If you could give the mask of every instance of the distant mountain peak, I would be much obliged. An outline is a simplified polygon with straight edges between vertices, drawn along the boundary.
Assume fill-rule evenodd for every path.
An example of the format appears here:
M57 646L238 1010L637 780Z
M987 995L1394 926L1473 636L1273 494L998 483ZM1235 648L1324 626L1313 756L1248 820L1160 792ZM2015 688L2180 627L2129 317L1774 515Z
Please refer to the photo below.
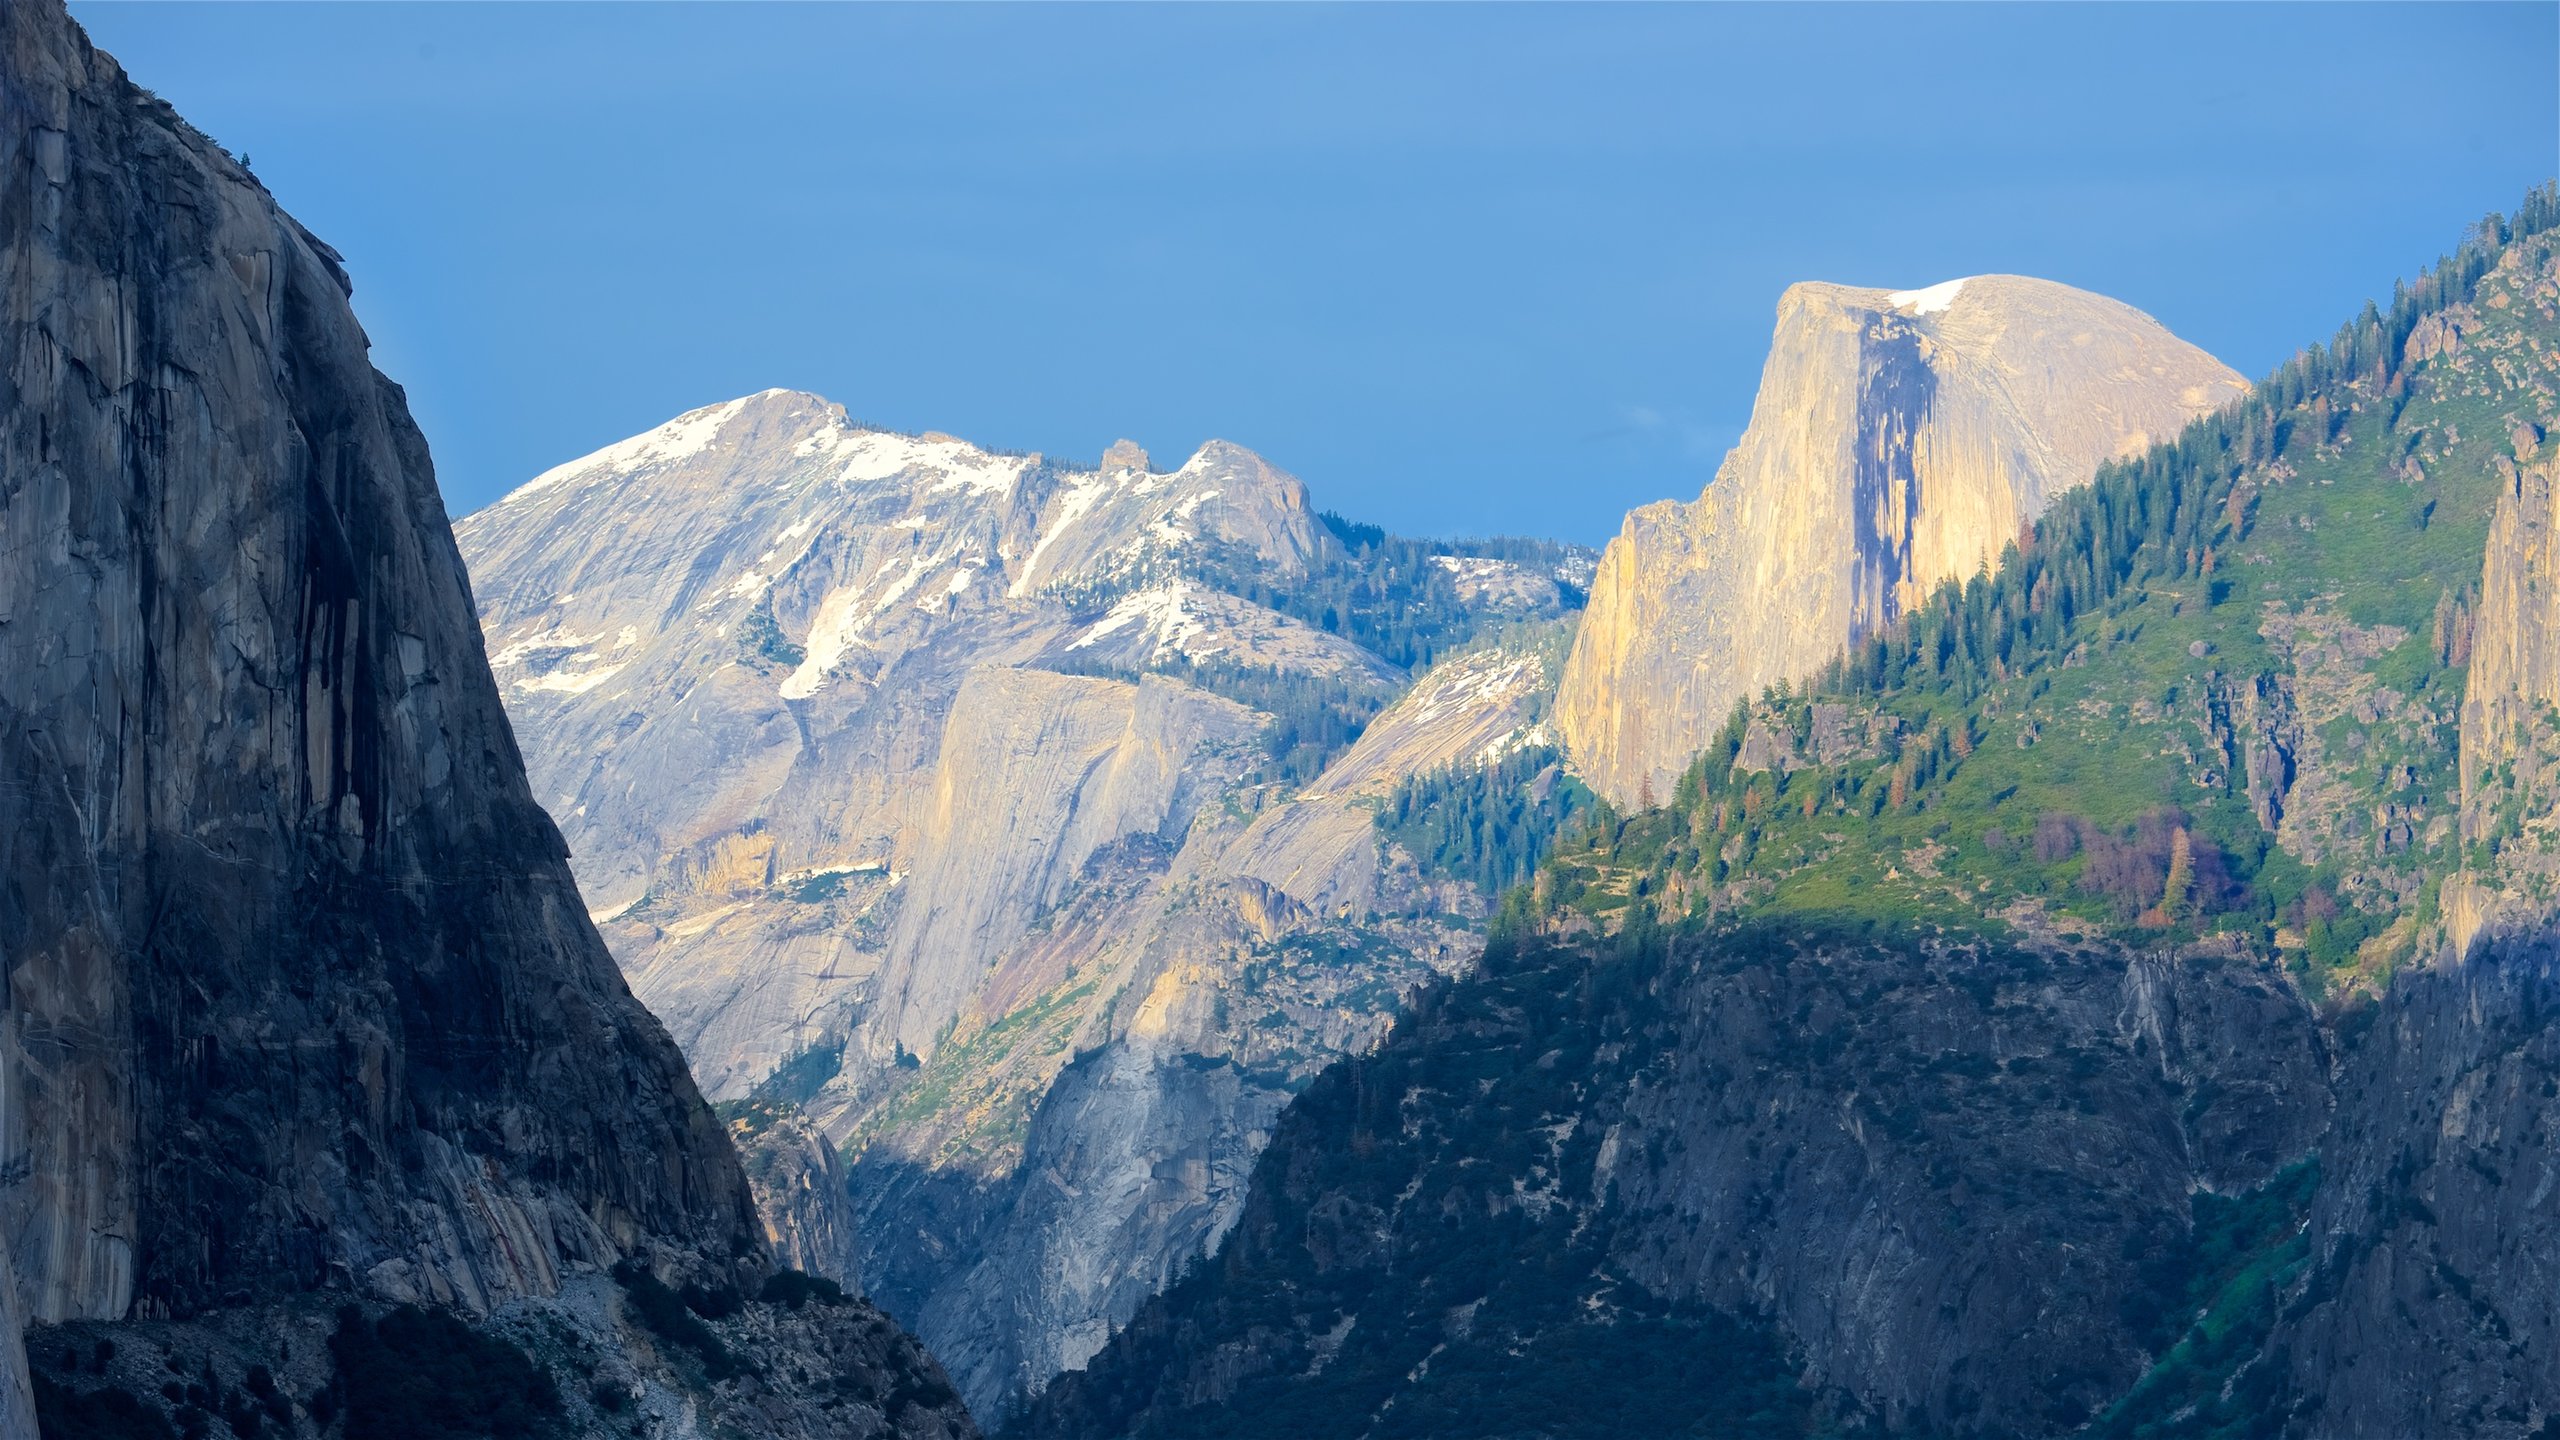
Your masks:
M2243 392L2241 377L2130 305L2052 281L1995 273L1900 292L1808 281L1785 290L1749 426L1699 499L1637 509L1600 562L1589 611L1559 693L1559 717L1579 769L1596 788L1624 805L1667 790L1739 698L1808 673L1893 620L1938 582L1988 563L2058 494L2087 483L2105 461L2146 448Z

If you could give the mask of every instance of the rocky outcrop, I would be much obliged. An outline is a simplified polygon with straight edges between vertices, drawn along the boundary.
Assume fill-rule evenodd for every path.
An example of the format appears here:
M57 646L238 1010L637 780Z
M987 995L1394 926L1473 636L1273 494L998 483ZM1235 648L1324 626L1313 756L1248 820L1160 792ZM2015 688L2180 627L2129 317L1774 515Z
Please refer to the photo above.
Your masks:
M847 1177L834 1145L797 1108L775 1103L743 1102L724 1111L754 1192L768 1241L778 1262L811 1275L831 1277L856 1274L859 1250L846 1201Z
M375 1304L411 1300L485 1316L508 1306L558 1307L564 1289L626 1260L676 1280L751 1288L770 1267L737 1159L663 1031L634 1000L584 914L558 832L528 793L421 437L397 388L372 369L338 257L283 213L252 176L91 49L55 0L11 0L0 22L0 527L0 955L7 969L0 1229L29 1321L213 1324L206 1316L273 1314L318 1291ZM890 1429L969 1428L947 1404ZM607 1316L584 1326L594 1344L623 1343Z
M2087 482L2101 463L2171 437L2191 419L2240 395L2240 377L2130 307L2057 284L2014 276L1981 276L1905 293L1801 283L1786 291L1749 427L1698 501L1650 504L1631 513L1604 555L1557 702L1558 722L1578 770L1621 806L1662 797L1740 699L1811 672L1897 618L1937 585L1992 562L2057 493Z
M2560 1345L2560 1259L2547 1198L2560 1186L2560 1162L2549 1140L2560 1121L2553 1076L2560 1073L2560 980L2551 946L2492 937L2459 963L2400 975L2345 1068L2335 1131L2322 1141L2323 1189L2309 1221L2315 1262L2263 1362L2303 1401L2289 1433L2330 1438L2462 1434L2505 1438L2542 1435L2560 1411L2560 1374L2547 1361Z
M2316 1263L2267 1360L2305 1400L2297 1432L2346 1438L2448 1433L2519 1437L2544 1433L2560 1413L2560 1378L2542 1358L2560 1347L2560 1275L2546 1198L2560 1183L2549 1138L2560 1125L2560 984L2551 920L2560 903L2560 508L2560 459L2540 450L2539 427L2518 423L2504 457L2469 634L2469 669L2459 736L2464 867L2444 882L2447 944L2435 964L2398 975L2345 1070L2337 1130L2323 1143L2324 1187L2311 1221ZM2458 354L2458 328L2439 324L2433 353Z
M1938 945L1907 936L1850 938L1765 926L1646 946L1497 948L1477 972L1428 997L1374 1057L1337 1066L1283 1117L1242 1216L1208 1272L1145 1308L1081 1375L1061 1377L1014 1433L1032 1436L1175 1436L1243 1415L1239 1434L1350 1434L1376 1413L1441 1417L1445 1433L1497 1433L1495 1417L1537 1412L1572 1375L1671 1392L1654 1433L1710 1415L1752 1435L1742 1418L1805 1384L1837 1416L1925 1434L2060 1434L2090 1419L2146 1368L2162 1294L2144 1262L2182 1244L2203 1191L2246 1192L2304 1150L2327 1122L2327 1059L2311 1013L2280 984L2200 957ZM1597 1395L1562 1408L1540 1434L1623 1434ZM1721 1390L1747 1349L1766 1348L1776 1383L1734 1408ZM1645 1326L1702 1331L1653 1364Z
M1532 738L1555 665L1520 645L1484 647L1413 678L1275 590L1345 582L1353 557L1308 508L1304 486L1238 447L1215 442L1168 471L1123 441L1091 469L859 427L818 398L779 390L707 408L547 474L457 526L536 786L568 835L581 881L636 992L664 1020L713 1098L796 1108L842 1151L851 1212L816 1215L802 1146L750 1149L789 1194L760 1193L774 1234L850 1234L856 1281L923 1332L973 1403L989 1409L1075 1363L1230 1221L1272 1113L1328 1059L1380 1036L1403 990L1467 962L1484 896L1428 879L1378 835L1373 808L1407 774L1493 758ZM1461 613L1528 630L1559 615L1568 583L1524 562L1440 555L1424 571ZM1355 743L1294 786L1270 775L1272 709L1303 701L1374 705L1394 697Z
M966 965L967 957L997 958L1041 916L1059 908L1090 860L1105 846L1147 840L1178 847L1199 810L1235 780L1237 766L1217 764L1218 751L1234 755L1259 727L1253 711L1186 686L1149 677L1138 684L993 668L973 672L960 688L946 722L936 771L922 809L896 927L891 932L884 1002L895 1007L893 1042L926 1059L962 1006L978 994L985 974Z
M2450 938L2456 954L2466 953L2484 932L2539 928L2560 904L2560 453L2534 459L2529 439L2519 446L2527 463L2508 466L2486 546L2479 599L2471 630L2470 666L2461 727L2462 832L2475 865L2447 885Z

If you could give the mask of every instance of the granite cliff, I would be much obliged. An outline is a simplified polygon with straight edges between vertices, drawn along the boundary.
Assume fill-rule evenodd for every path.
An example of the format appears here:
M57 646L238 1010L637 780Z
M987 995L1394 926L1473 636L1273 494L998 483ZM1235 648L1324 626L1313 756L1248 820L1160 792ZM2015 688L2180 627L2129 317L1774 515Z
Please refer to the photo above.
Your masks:
M1557 703L1558 723L1580 773L1620 806L1661 798L1740 700L1782 680L1795 681L1895 621L1941 583L1989 565L2058 494L2087 482L2102 462L2143 449L2241 393L2240 377L2128 306L2051 282L1993 274L1900 293L1807 282L1786 290L1748 429L1698 501L1655 503L1632 512L1604 554Z
M1333 1067L1280 1119L1227 1244L1016 1420L1021 1436L1931 1435L2541 1437L2560 1426L2553 1131L2560 1122L2560 891L2552 885L2552 485L2543 436L2560 417L2560 191L2549 187L2240 398L2056 499L1991 571L1933 589L1837 663L1741 708L1649 810L1578 828L1469 974L1430 990L1378 1051Z
M8 980L0 1043L0 1239L48 1427L111 1411L195 1433L244 1393L275 1429L301 1435L382 1399L332 1358L395 1316L560 1377L545 1426L592 1429L605 1408L682 1433L958 1435L973 1428L928 1358L861 1304L799 1310L752 1299L774 1271L736 1155L662 1028L634 1001L584 912L558 833L526 787L422 440L397 387L371 368L340 258L281 211L258 181L90 46L56 0L0 4L0 948ZM728 1296L723 1323L750 1364L718 1376L662 1354L624 1294ZM0 1407L9 1434L31 1434L14 1334Z
M852 1280L918 1328L977 1406L997 1406L1073 1364L1228 1225L1272 1115L1324 1063L1381 1035L1406 988L1468 962L1488 896L1424 871L1379 832L1374 811L1399 782L1539 745L1577 558L1561 546L1425 548L1319 518L1298 481L1226 442L1166 469L1123 441L1091 468L862 426L816 396L774 390L701 410L544 475L457 526L497 669L541 798L565 831L586 896L635 991L667 1024L715 1101L801 1110L843 1163L849 1213L819 1216L809 1148L788 1125L790 1154L750 1164L793 1188L764 1212L788 1252L818 1256L850 1235Z

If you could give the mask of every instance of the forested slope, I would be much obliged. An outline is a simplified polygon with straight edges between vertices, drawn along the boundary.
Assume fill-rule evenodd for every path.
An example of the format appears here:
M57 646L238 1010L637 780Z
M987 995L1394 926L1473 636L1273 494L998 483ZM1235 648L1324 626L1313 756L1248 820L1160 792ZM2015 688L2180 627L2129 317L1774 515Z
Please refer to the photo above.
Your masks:
M2544 585L2560 358L2559 206L2548 188L2229 407L2056 503L1993 571L1937 596L1818 677L1747 704L1660 810L1589 814L1505 907L1483 968L1434 992L1376 1056L1341 1063L1285 1117L1228 1246L1015 1423L1020 1435L1757 1434L2532 1435L2560 1409L2550 1262L2560 1231L2528 1198L2558 1184L2560 1023L2550 940L2547 641L2560 627Z

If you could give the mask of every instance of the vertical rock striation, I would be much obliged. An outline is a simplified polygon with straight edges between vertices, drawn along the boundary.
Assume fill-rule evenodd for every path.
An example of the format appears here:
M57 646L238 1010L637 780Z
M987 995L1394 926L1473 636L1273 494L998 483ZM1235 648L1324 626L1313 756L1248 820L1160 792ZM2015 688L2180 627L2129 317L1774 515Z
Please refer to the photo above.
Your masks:
M56 0L0 4L0 735L0 945L9 1002L0 1037L0 1230L28 1322L161 1321L282 1304L315 1290L484 1312L557 1294L571 1278L633 1258L669 1276L750 1286L768 1265L736 1155L661 1027L635 1002L584 913L559 834L533 799L479 640L471 598L422 441L397 388L372 368L338 257L285 214L250 174L91 48Z
M1810 672L1900 615L1936 585L1992 562L2057 493L2086 482L2103 461L2140 450L2242 392L2241 377L2127 306L2057 284L2014 276L1983 276L1904 293L1805 283L1786 291L1749 427L1697 502L1660 502L1632 512L1604 555L1558 699L1558 721L1577 765L1597 789L1622 805L1662 796L1743 696Z
M2468 952L2483 931L2534 921L2552 910L2551 886L2560 879L2560 570L2560 450L2535 458L2532 431L2518 429L2525 464L2507 466L2484 557L2460 737L2463 835L2481 869L2467 871L2447 887L2452 943L2457 954Z

